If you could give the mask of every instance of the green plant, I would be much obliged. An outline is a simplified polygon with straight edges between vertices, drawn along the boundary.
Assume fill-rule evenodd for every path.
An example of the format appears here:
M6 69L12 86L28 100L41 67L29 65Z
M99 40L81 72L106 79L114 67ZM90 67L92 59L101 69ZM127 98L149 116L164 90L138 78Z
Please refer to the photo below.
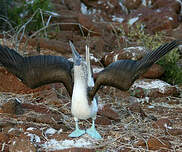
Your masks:
M162 79L168 82L168 83L175 84L182 84L182 71L176 63L179 59L180 57L179 53L176 48L175 50L174 50L170 52L165 56L158 62L160 65L164 67L165 71L164 76L163 74Z
M128 33L125 33L123 30L121 35L127 37L130 42L137 42L137 44L145 46L147 50L152 50L156 48L165 43L166 43L165 33L161 32L156 33L152 35L145 32L143 27L141 24L137 24L135 27L131 26L129 28ZM158 61L158 65L159 63L165 70L165 72L161 79L169 83L174 84L182 84L182 71L176 64L180 57L179 53L176 48L174 50L165 55L165 56Z
M7 17L8 13L8 9L10 4L11 4L12 0L0 0L0 16L5 17Z
M1 31L9 29L7 28L10 27L10 23L8 21L8 10L12 2L12 0L0 0L0 29Z
M9 7L8 11L8 15L9 21L11 21L14 26L21 25L25 24L28 20L32 19L26 26L26 28L28 32L33 31L35 31L39 29L44 26L43 21L45 16L44 12L46 11L50 11L52 8L52 6L50 0L34 0L30 1L12 1L11 4L13 5L17 7ZM34 15L33 17L31 16Z

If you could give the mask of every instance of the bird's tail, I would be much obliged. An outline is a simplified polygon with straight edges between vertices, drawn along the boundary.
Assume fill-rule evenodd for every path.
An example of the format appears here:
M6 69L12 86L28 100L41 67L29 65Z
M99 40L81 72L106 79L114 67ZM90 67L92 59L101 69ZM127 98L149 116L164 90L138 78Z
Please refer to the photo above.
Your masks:
M94 84L93 73L90 63L90 53L89 48L86 44L85 50L86 48L86 61L87 65L88 79L88 87L94 87Z
M23 63L24 58L15 51L14 50L9 48L5 46L1 46L0 44L0 63L10 72L16 75L17 76L19 76L19 71Z
M155 50L154 51L150 51L150 52L145 55L147 56L145 56L139 61L136 69L137 71L144 70L151 66L152 64L156 62L163 56L176 47L181 44L182 41L178 40L175 40L169 43L165 43L167 44L162 45Z

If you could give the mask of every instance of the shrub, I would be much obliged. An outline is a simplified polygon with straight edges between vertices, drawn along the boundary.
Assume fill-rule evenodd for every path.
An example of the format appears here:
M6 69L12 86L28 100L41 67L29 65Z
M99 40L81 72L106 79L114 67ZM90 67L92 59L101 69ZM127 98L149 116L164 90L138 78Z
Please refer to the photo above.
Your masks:
M40 11L40 10L43 12L45 11L49 11L53 8L52 7L50 0L30 0L20 1L16 0L16 1L11 0L9 4L8 5L8 18L10 22L11 22L14 27L18 25L22 25L26 23L32 16L35 12L37 12L33 17L31 21L26 27L27 31L35 31L39 29L44 26L42 21L42 17ZM42 12L43 17L44 17L44 15Z
M7 30L9 26L8 27L9 23L7 23L8 21L8 10L10 7L12 0L0 0L0 28L3 32L3 30Z

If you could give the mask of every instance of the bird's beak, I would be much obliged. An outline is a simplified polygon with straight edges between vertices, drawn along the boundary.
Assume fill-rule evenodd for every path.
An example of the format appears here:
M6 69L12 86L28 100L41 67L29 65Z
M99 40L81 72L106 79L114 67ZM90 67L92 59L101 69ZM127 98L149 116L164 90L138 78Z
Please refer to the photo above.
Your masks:
M74 65L75 65L79 66L81 63L82 59L78 52L76 50L72 42L70 41L69 40L69 44L71 48L72 52L73 59Z

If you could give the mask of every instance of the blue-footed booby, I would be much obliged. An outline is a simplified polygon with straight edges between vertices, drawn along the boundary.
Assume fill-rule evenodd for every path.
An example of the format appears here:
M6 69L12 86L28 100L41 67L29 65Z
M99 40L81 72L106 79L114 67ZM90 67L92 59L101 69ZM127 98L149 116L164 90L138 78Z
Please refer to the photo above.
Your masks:
M103 85L115 87L121 90L128 90L135 80L149 68L154 63L167 53L181 44L181 41L175 40L171 42L162 45L153 51L149 51L142 59L137 61L129 60L119 60L112 63L99 72L95 81L93 81L91 68L90 66L89 51L87 47L86 52L86 62L82 59L71 42L70 43L71 48L73 56L73 62L72 62L61 56L40 55L36 56L24 57L17 53L16 51L5 46L4 47L0 45L0 62L6 69L17 77L26 85L31 88L36 88L45 84L59 82L63 83L69 94L72 99L72 104L71 111L74 117L76 124L76 130L72 132L69 136L72 137L76 137L80 136L85 133L86 133L95 138L100 139L101 137L97 131L96 131L94 122L96 117L97 109L98 111L97 102L95 96L101 85ZM92 119L92 127L86 130L80 130L78 126L78 119L87 119L91 117ZM74 72L74 79L72 76L72 69Z
M90 135L92 137L97 139L101 139L101 138L100 134L96 131L95 127L95 123L94 123L96 118L96 114L98 110L97 102L95 97L94 96L90 103L89 101L88 92L93 86L94 88L94 82L91 69L90 62L89 48L86 45L86 61L82 58L76 50L74 46L70 40L70 45L72 50L74 65L74 84L72 98L71 111L74 117L74 118L76 125L76 130L72 132L69 136L70 137L78 137L84 134L85 134L85 130L80 130L78 126L78 119L85 119L92 118L92 127L86 130L86 133Z

